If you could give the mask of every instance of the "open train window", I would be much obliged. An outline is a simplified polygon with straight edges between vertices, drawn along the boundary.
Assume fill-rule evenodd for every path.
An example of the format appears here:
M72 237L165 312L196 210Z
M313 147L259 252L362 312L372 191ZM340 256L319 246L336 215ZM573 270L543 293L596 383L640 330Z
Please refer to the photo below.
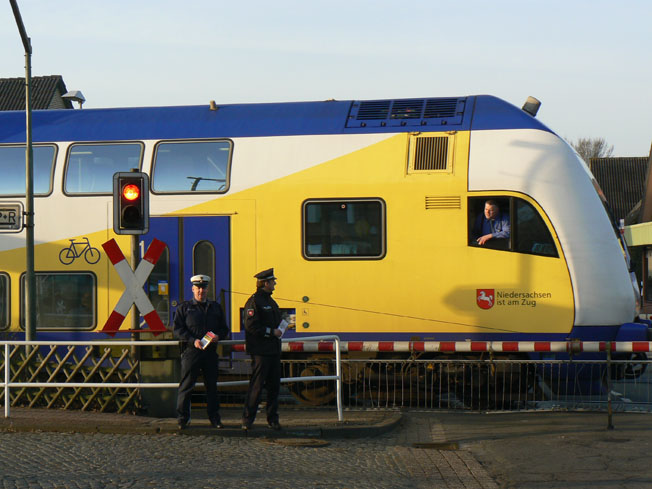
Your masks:
M522 199L514 197L505 197L487 196L469 198L468 205L469 212L468 225L468 245L472 246L511 251L521 253L557 257L559 256L551 234L546 224L535 208L528 202Z
M383 257L385 253L385 208L384 201L377 199L352 199L348 200L314 200L303 202L303 256L308 259L378 259Z
M0 181L0 196L24 196L26 191L26 174L25 170L26 158L25 145L20 146L0 146L0 166L2 170L2 177ZM33 154L34 196L48 196L52 191L52 181L56 151L56 147L52 145L33 146Z
M35 276L36 286L36 326L37 330L88 330L93 329L96 323L96 280L94 274L87 272L37 272ZM25 326L25 273L21 277L21 328Z
M232 149L232 143L228 140L219 140L217 141L195 141L161 142L157 144L154 159L152 189L154 193L226 193L229 187L229 172Z
M142 143L103 143L101 144L74 144L69 147L64 184L64 192L69 195L82 194L98 194L111 195L113 190L113 175L117 172L127 172L134 168L140 169L143 147Z
M4 273L0 273L0 329L6 329L9 325L9 306L10 302L9 287L9 276Z

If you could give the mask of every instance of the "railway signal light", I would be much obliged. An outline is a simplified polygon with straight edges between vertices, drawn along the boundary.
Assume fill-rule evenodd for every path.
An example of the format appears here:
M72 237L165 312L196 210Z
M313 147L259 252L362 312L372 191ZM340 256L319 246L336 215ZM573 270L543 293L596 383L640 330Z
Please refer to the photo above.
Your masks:
M113 226L115 234L139 235L147 233L149 229L149 178L147 174L140 172L119 172L114 174L113 179Z

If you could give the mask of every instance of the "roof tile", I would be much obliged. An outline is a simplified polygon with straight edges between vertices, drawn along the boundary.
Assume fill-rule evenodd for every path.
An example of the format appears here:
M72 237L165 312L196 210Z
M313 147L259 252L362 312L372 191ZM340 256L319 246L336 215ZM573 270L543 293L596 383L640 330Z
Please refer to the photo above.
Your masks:
M60 96L67 92L65 84L61 75L52 75L48 76L42 76L32 77L31 84L31 92L32 97L31 101L33 110L49 109L58 90ZM13 110L25 110L25 78L5 78L0 80L0 110L8 111ZM68 100L64 100L64 104L66 108L73 108L72 103Z

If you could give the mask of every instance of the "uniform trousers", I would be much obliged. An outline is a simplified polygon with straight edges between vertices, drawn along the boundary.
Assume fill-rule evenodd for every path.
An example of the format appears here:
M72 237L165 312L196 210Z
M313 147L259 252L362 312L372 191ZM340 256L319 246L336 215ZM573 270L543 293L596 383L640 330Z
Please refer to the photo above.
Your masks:
M266 414L268 423L277 423L279 419L278 412L278 400L280 388L281 372L281 367L280 356L276 355L251 355L252 363L252 373L243 411L243 422L249 424L253 424L255 420L259 403L260 403L263 386L267 392Z
M190 419L191 401L191 397L194 386L201 371L203 377L206 391L207 405L207 411L209 420L216 422L220 421L218 392L217 391L218 369L218 356L214 348L210 348L206 350L201 350L189 345L181 356L181 380L179 384L177 403L177 418L180 422L187 423Z

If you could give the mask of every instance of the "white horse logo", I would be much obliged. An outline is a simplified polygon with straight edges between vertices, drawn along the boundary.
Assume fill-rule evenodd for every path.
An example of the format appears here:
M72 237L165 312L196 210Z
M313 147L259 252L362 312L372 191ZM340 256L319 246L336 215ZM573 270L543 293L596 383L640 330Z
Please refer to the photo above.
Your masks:
M486 308L490 308L493 306L493 302L494 296L492 295L487 295L485 291L483 289L479 294L477 298L479 304L481 300L482 301L486 302Z

